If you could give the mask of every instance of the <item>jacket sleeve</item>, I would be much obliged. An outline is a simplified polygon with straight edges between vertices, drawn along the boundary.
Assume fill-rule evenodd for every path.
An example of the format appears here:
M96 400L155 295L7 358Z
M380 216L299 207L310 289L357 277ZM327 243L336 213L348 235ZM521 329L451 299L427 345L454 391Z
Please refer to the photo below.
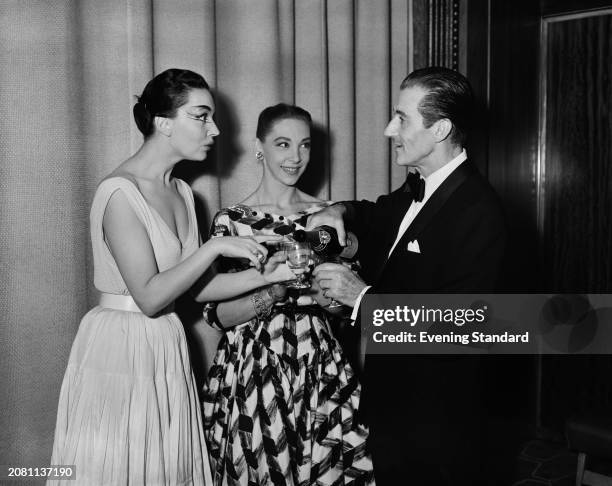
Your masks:
M362 238L383 227L387 228L386 224L392 213L394 193L386 195L383 195L377 198L376 202L366 200L354 201L343 201L342 204L346 207L345 219L345 223L357 236L361 242Z

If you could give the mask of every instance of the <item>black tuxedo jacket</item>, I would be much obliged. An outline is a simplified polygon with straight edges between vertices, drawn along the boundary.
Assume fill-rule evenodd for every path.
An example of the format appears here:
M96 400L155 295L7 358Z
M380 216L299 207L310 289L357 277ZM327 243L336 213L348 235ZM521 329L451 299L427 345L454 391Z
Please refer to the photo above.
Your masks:
M506 237L503 213L497 195L471 162L465 161L441 184L420 211L387 259L387 255L395 240L401 222L412 201L411 193L404 186L391 194L379 197L376 202L363 201L346 203L346 223L359 237L362 278L373 287L367 293L494 293L500 275ZM370 425L369 446L372 452L378 484L398 484L399 479L419 484L477 484L482 464L484 441L482 362L476 358L462 357L387 355L368 355L366 359L360 412ZM407 250L408 243L417 240L420 253Z
M412 201L411 193L404 186L391 194L379 197L376 203L365 201L345 203L347 224L357 235L360 245L359 257L363 268L362 275L367 283L374 287L367 293L434 293L441 292L464 293L478 293L493 292L497 287L505 247L506 235L503 213L497 196L487 181L479 173L472 163L465 161L443 182L426 203L402 237L392 254L387 258L388 253L394 242L401 222ZM408 243L417 240L421 253L407 251Z

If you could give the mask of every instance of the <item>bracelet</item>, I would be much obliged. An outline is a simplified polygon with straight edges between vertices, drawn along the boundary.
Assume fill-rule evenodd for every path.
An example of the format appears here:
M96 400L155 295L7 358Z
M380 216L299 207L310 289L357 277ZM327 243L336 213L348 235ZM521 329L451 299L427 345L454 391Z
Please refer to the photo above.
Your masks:
M269 288L256 292L251 295L251 301L257 318L261 319L265 319L270 315L274 301ZM267 294L268 301L267 303L265 297Z
M225 333L225 330L221 324L218 317L217 310L218 302L209 302L204 305L203 311L203 316L210 326Z

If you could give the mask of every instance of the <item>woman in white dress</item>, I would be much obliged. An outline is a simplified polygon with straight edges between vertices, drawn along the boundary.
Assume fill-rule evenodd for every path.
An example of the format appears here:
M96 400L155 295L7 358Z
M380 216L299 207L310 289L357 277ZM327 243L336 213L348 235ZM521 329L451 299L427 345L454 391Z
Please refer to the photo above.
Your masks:
M53 451L51 464L76 464L76 484L183 485L212 484L200 410L183 327L174 310L175 299L192 288L200 276L216 284L204 286L196 295L197 301L226 298L288 278L288 272L273 257L263 266L268 251L260 243L271 238L218 237L200 245L192 192L187 184L171 175L173 167L182 159L203 161L219 131L213 119L215 107L208 85L200 75L187 70L171 69L158 75L148 83L133 110L136 122L145 139L140 149L99 184L92 204L90 219L94 261L94 282L101 295L100 303L83 317L74 341L60 394ZM237 275L206 275L213 261L220 256L243 258L252 266Z

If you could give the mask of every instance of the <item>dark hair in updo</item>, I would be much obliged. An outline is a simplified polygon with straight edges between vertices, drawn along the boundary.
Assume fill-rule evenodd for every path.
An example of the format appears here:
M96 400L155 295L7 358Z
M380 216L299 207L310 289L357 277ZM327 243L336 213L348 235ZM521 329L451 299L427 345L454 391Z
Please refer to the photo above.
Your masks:
M273 125L279 121L285 119L298 119L303 121L310 127L312 124L312 119L310 113L302 108L294 105L290 105L283 103L279 103L279 104L265 108L260 114L258 120L256 132L256 137L262 142L272 129Z
M155 116L174 117L178 108L187 102L191 89L203 89L210 90L209 86L202 76L192 71L183 69L169 69L156 76L148 82L141 95L137 97L138 101L133 108L133 114L137 126L146 139L154 133L154 127L153 120Z

